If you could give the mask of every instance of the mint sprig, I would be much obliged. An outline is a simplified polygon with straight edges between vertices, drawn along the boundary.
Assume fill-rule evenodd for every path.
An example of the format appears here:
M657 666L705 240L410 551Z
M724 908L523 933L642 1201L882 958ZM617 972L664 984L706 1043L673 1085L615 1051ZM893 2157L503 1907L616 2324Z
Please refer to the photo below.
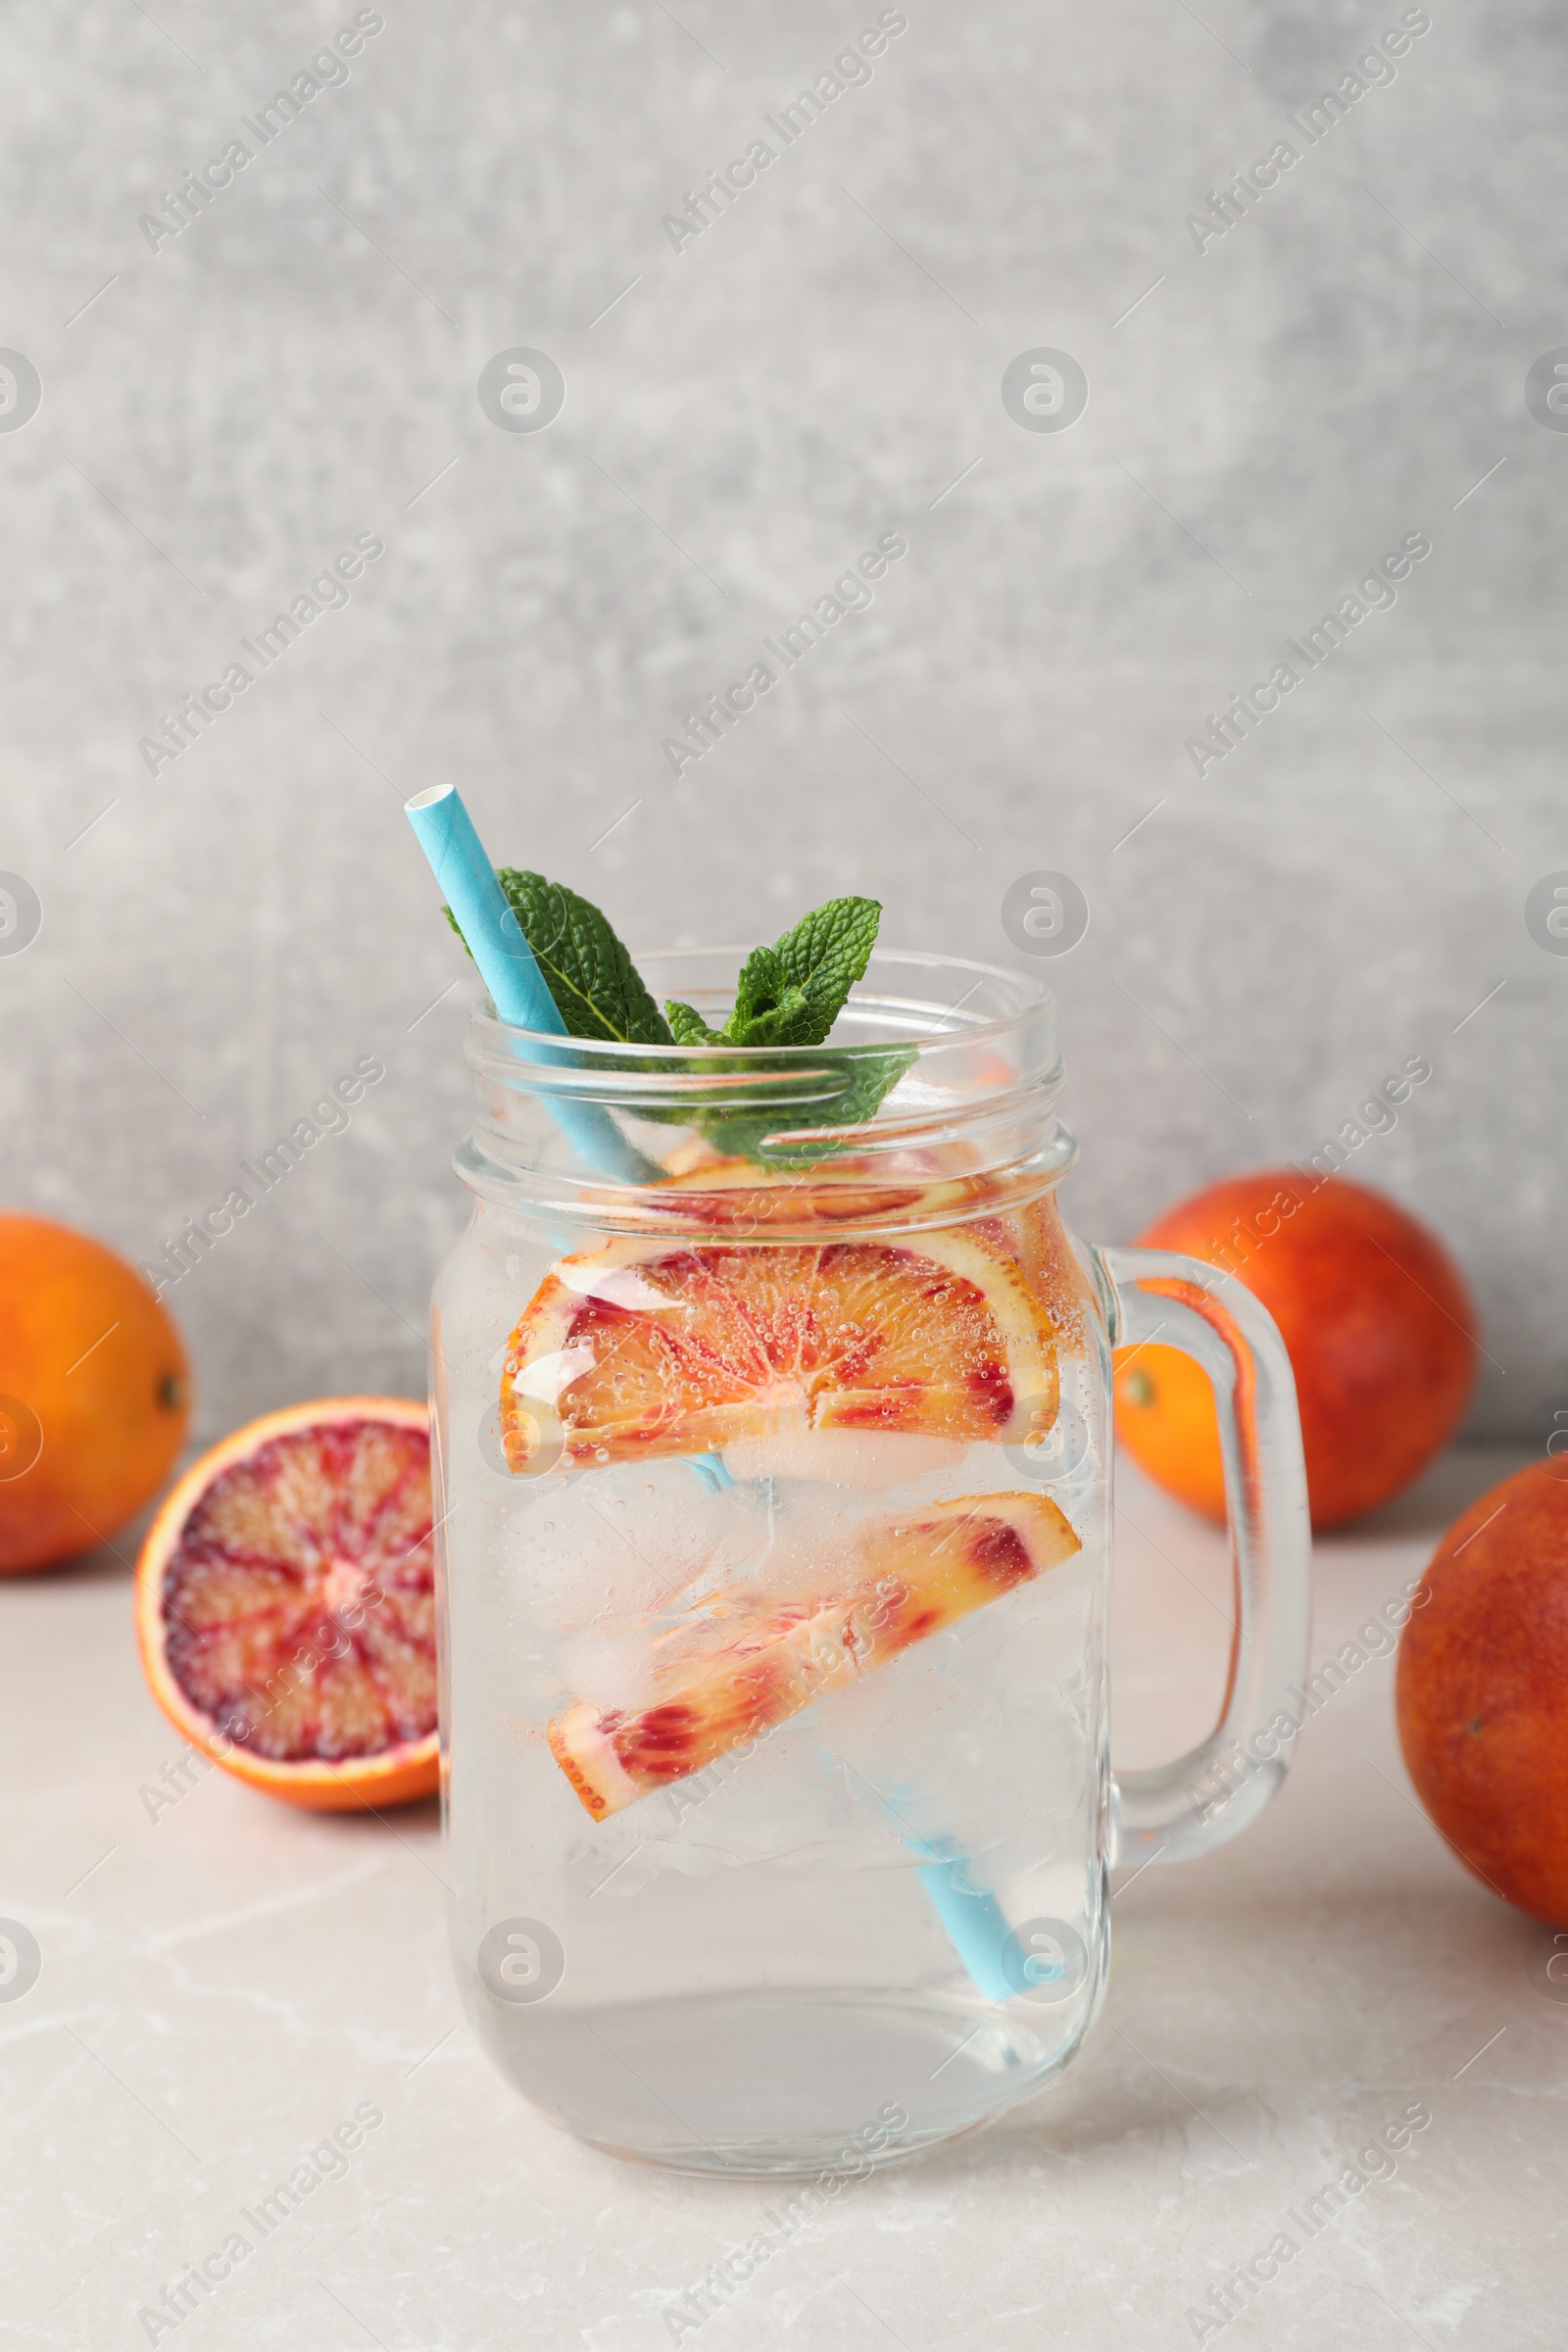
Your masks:
M496 874L570 1036L606 1042L746 1050L746 1063L717 1057L689 1065L694 1075L774 1070L792 1074L800 1067L788 1050L823 1046L868 961L880 921L880 903L858 897L839 898L808 913L770 946L752 950L738 978L734 1004L721 1029L713 1030L691 1004L669 999L662 1016L626 950L602 912L577 894L531 871L499 867ZM802 1165L844 1148L830 1139L786 1140L794 1130L850 1126L866 1122L913 1058L912 1047L826 1052L804 1073L814 1101L772 1102L761 1108L647 1106L642 1116L694 1124L722 1152L783 1165ZM756 1058L768 1049L780 1050L777 1063Z

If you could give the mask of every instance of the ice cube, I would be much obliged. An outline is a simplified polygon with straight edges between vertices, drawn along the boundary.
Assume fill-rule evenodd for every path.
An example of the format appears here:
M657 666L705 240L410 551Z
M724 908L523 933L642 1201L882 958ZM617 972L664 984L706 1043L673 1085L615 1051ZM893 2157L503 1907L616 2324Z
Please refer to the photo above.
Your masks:
M503 1543L509 1571L532 1616L544 1615L567 1633L647 1621L704 1580L728 1576L766 1545L771 1528L765 1499L749 1487L714 1490L692 1477L683 1461L673 1458L645 1464L613 1465L551 1481L551 1493L536 1497L521 1480L505 1517Z
M970 1449L967 1443L908 1433L807 1428L797 1424L736 1441L723 1449L725 1470L737 1481L767 1479L810 1483L869 1493L957 1467Z

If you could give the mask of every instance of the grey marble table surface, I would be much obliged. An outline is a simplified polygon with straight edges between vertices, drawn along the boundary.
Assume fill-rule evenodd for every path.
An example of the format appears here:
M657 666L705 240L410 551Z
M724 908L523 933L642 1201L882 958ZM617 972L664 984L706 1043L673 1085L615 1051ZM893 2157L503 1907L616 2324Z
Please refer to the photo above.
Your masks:
M1489 1895L1449 1857L1410 1795L1394 1733L1392 1661L1371 1654L1304 1730L1284 1794L1250 1835L1205 1861L1121 1879L1107 2006L1066 2081L979 2135L903 2169L852 2184L701 2328L673 2329L667 2313L714 2262L760 2226L765 2183L701 2181L623 2167L564 2137L503 2086L461 2021L445 1953L440 1832L433 1804L383 1822L294 1815L215 1773L151 1817L144 1795L179 1747L146 1693L133 1650L126 1565L108 1551L72 1570L0 1588L0 1910L37 1936L43 1970L24 1997L0 2005L0 2130L7 2341L88 2352L142 2345L441 2352L528 2344L621 2352L700 2340L703 2352L791 2344L820 2352L1054 2346L1135 2352L1200 2341L1315 2352L1560 2345L1565 2257L1561 2161L1568 2101L1568 2004L1548 1995L1549 1937ZM1224 1671L1228 1571L1221 1541L1127 1473L1121 1484L1114 1646L1116 1759L1152 1763L1207 1727ZM1330 1657L1423 1566L1446 1519L1515 1461L1455 1453L1379 1520L1317 1544L1313 1660ZM237 2233L251 2242L217 2285L174 2322L164 2292ZM313 2190L263 2235L252 2225L259 2200L320 2149ZM1359 2165L1358 2153L1414 2108L1430 2117L1387 2164ZM1350 2170L1365 2185L1321 2199Z

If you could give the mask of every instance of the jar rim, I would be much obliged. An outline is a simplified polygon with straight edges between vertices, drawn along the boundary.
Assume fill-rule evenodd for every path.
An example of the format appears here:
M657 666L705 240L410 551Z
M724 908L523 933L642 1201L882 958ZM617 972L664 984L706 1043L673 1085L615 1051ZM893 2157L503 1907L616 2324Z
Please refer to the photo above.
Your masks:
M1055 1180L1070 1162L1072 1142L1052 1113L1063 1077L1055 1043L1054 1000L1035 976L965 957L877 950L827 1042L800 1047L640 1045L521 1029L500 1021L487 999L472 1004L466 1057L476 1079L477 1123L456 1161L464 1180L482 1196L608 1220L612 1193L627 1216L675 1175L695 1198L702 1168L726 1160L725 1192L743 1165L802 1202L805 1192L852 1186L861 1198L833 1213L874 1217L878 1201L943 1171L1035 1186ZM689 1000L715 1029L732 1002L744 951L722 947L671 950L638 958L639 969L656 997ZM668 1222L670 1195L659 1194L660 1221ZM745 1205L732 1193L725 1218Z
M888 1031L871 1041L836 1036L820 1045L749 1047L660 1044L563 1036L504 1022L484 993L471 1002L469 1057L473 1062L532 1060L534 1049L559 1070L564 1055L584 1072L600 1065L625 1073L629 1064L710 1082L720 1072L787 1072L807 1076L812 1058L830 1048L835 1056L878 1054L893 1045L914 1048L998 1045L1032 1020L1046 1022L1045 1052L1036 1066L1056 1064L1054 993L1036 976L975 958L879 947L872 951L865 979L854 986L844 1011L854 1020L881 1011L892 1017ZM750 951L746 946L722 945L633 952L638 971L676 962L724 971L731 985L708 992L733 1001L733 982ZM971 984L942 1004L921 997L884 993L869 982L892 965L949 978L954 986L967 974ZM963 1005L988 982L1010 1004L984 1018L962 1012ZM896 1025L898 1015L910 1016L906 1032Z

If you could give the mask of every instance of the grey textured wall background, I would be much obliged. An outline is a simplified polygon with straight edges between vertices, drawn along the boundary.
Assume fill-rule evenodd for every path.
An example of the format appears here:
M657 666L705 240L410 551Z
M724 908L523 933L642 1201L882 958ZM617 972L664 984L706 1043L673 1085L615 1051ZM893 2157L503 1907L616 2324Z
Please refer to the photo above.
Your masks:
M676 253L660 220L833 61L878 7L642 1L448 11L384 0L384 30L183 230L152 250L138 225L357 11L88 0L7 20L0 136L7 235L0 334L42 377L38 414L0 438L6 715L0 860L39 894L42 932L1 962L5 1195L148 1257L360 1054L388 1066L356 1114L169 1295L196 1353L206 1433L284 1398L353 1386L419 1389L427 1279L467 1203L448 1165L468 1096L458 961L398 804L441 776L460 780L495 854L569 878L640 944L763 936L836 889L883 897L885 939L1017 961L999 921L1005 888L1030 868L1069 871L1094 909L1088 938L1054 966L1082 1161L1067 1198L1081 1231L1114 1240L1202 1179L1313 1148L1405 1055L1424 1053L1436 1074L1352 1168L1434 1220L1478 1288L1491 1358L1475 1425L1517 1430L1568 1376L1561 1236L1568 965L1526 933L1526 893L1568 860L1558 752L1568 440L1526 411L1526 368L1568 336L1568 44L1555 10L1431 0L1431 31L1235 227L1198 253L1184 220L1402 16L1399 5L1136 0L1008 7L909 0L907 31L710 227ZM675 780L661 740L889 528L910 554L735 732ZM1419 530L1434 554L1242 749L1197 777L1184 742L1404 535ZM137 744L363 532L387 553L178 759L150 775ZM566 407L547 432L498 431L475 398L482 366L510 346L542 347L565 373ZM1021 431L999 396L1007 362L1036 345L1073 353L1093 395L1070 432Z

